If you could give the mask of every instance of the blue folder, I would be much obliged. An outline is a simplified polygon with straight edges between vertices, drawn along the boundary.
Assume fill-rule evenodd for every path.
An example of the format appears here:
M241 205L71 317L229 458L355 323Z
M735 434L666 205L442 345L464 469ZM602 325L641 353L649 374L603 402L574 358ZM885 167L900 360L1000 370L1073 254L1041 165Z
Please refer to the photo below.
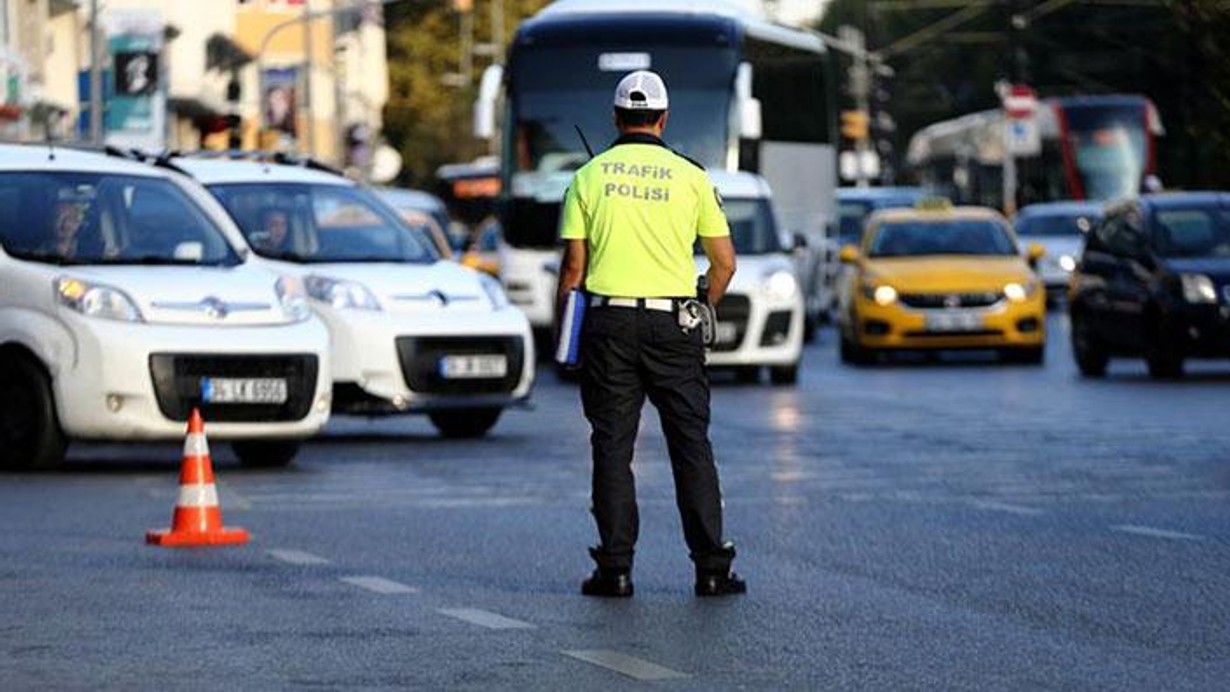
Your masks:
M566 366L577 366L579 363L581 331L585 313L587 300L585 293L578 289L572 289L568 295L561 318L559 333L559 340L555 356L556 363Z

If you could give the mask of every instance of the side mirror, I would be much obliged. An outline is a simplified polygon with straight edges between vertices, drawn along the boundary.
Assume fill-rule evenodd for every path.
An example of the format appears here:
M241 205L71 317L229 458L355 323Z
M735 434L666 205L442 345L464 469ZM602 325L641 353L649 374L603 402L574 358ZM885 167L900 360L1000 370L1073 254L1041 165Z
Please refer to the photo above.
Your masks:
M791 247L792 251L799 251L807 249L809 244L807 237L802 233L796 232L791 235Z
M495 136L496 128L496 105L503 78L503 67L499 65L491 65L484 70L480 83L478 96L474 105L474 114L473 133L476 138L490 140Z
M858 248L853 245L844 245L839 252L839 259L842 264L852 264L858 261L860 254Z
M761 102L752 95L752 83L753 69L751 63L740 63L737 71L735 84L737 113L740 137L744 139L761 139L763 132Z
M1045 248L1041 245L1037 243L1030 243L1027 248L1027 261L1030 267L1036 268L1039 261L1046 253Z

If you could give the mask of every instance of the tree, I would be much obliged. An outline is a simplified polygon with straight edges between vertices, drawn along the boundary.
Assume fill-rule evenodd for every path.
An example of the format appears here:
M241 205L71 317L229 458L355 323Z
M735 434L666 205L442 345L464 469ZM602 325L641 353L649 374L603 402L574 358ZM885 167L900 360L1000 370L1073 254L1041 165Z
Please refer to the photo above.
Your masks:
M1042 97L1102 93L1141 93L1154 100L1167 131L1158 148L1159 171L1168 186L1197 187L1230 185L1230 55L1224 37L1230 34L1230 13L1224 0L1149 1L1073 0L1065 4L1047 0L1008 0L986 3L832 0L818 28L832 34L840 24L852 24L864 29L871 50L887 50L888 63L897 72L892 82L891 115L898 124L896 151L902 151L913 133L930 123L999 105L993 86L998 79L1023 76ZM1014 27L1013 14L1030 19Z
M483 153L483 147L471 134L472 106L482 69L493 59L489 56L475 58L470 76L462 75L462 15L455 0L419 0L391 5L386 9L390 94L384 113L385 135L391 144L403 156L403 168L398 182L418 187L429 186L438 167L445 163L469 160ZM549 0L503 0L505 17L506 46L520 22L545 6ZM471 11L476 41L487 42L491 35L491 3L501 0L473 0ZM460 76L455 81L448 79L447 74Z

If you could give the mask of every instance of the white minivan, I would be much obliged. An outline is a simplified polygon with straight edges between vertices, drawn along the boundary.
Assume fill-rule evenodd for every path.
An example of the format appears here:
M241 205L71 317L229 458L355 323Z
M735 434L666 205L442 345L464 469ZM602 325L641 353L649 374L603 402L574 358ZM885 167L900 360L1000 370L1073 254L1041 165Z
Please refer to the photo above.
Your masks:
M250 262L241 237L217 203L183 176L114 156L39 145L0 145L0 467L45 468L60 463L70 440L142 441L182 439L191 409L200 407L211 438L229 440L242 463L260 466L282 465L292 460L302 440L320 431L330 411L328 332L312 314L302 281Z
M495 425L505 409L524 402L530 394L535 372L534 346L527 317L510 303L496 279L442 258L423 232L408 225L370 189L311 162L233 160L204 154L174 157L163 163L189 173L222 203L243 233L254 252L273 267L303 279L314 309L327 326L332 338L333 412L364 415L424 413L445 437L481 437Z
M709 349L708 364L716 368L733 368L742 381L758 381L762 367L767 367L772 384L796 384L804 336L805 299L796 271L796 264L778 223L769 185L760 175L710 170L709 174L722 198L737 256L737 270L725 296L716 308L715 342ZM698 266L703 272L709 266L703 256L698 256Z

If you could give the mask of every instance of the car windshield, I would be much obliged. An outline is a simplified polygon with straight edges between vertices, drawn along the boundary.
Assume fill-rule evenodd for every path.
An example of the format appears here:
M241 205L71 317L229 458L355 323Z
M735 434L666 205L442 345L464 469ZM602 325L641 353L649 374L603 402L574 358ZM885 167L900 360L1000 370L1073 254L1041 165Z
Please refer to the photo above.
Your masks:
M229 266L239 264L242 260L215 222L174 183L158 177L76 172L0 172L0 242L7 254L24 259L55 264L174 264Z
M346 262L388 262L431 263L440 258L422 229L412 228L364 188L339 185L288 183L215 184L209 188L231 215L255 252L264 257L307 263Z
M1016 224L1016 231L1019 236L1034 237L1077 237L1090 230L1099 218L1096 214L1049 214L1045 215L1020 216Z
M1171 209L1155 211L1154 224L1158 251L1161 256L1169 258L1208 257L1230 257L1230 210L1214 207Z
M770 203L764 199L727 199L722 203L730 228L732 241L738 255L756 255L782 252L783 250Z
M997 222L988 220L944 220L940 221L911 221L887 222L880 225L872 238L868 256L886 258L931 255L981 255L1008 256L1017 254L1015 245L1006 228Z

